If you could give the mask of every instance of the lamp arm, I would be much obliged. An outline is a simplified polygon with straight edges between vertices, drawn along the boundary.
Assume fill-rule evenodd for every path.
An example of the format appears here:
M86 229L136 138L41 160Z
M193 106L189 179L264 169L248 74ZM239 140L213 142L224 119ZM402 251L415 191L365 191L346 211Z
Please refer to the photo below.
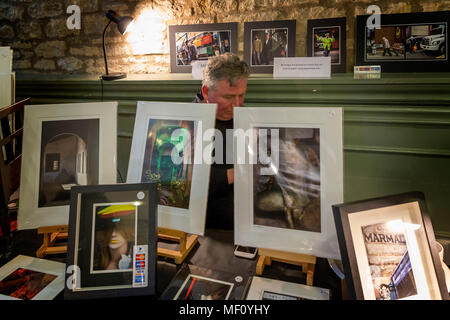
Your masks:
M103 32L103 41L102 39L103 49L104 59L105 65L106 75L109 75L107 60L106 54L105 43L105 34L107 29L111 23L111 20L109 20L108 23L105 28Z

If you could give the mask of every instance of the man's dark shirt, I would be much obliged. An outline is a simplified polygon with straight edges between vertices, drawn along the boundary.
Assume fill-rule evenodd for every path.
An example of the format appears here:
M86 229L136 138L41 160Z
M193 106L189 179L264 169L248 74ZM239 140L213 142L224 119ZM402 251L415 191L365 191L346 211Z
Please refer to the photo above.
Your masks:
M234 195L233 184L228 184L227 170L233 168L233 164L226 164L226 151L227 139L226 129L233 129L233 119L226 121L216 119L216 123L215 128L221 132L223 139L223 154L222 164L214 162L211 167L208 196L206 228L213 229L232 230L234 227ZM200 103L205 99L199 92L193 102ZM212 155L214 157L215 153L214 151Z

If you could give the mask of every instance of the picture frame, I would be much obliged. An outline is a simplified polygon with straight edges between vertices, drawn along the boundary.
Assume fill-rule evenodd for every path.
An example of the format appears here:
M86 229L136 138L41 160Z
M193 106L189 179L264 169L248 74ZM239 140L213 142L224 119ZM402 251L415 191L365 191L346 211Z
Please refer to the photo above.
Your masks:
M307 25L307 56L312 57L331 56L331 69L333 73L342 73L346 72L346 17L340 18L318 19L308 20ZM324 42L319 40L325 38L327 33L330 35L332 40L329 51L324 49Z
M274 21L244 22L244 60L249 65L251 73L273 73L273 57L295 57L296 35L296 20L278 20ZM262 38L266 37L266 41ZM267 37L269 33L269 39Z
M65 299L81 299L109 297L152 295L156 294L157 224L157 188L156 183L142 183L138 184L123 184L72 187L71 196L68 246L67 253L67 271L66 276Z
M235 213L234 220L235 227L234 238L235 244L246 246L311 255L319 257L340 259L335 226L331 209L332 204L343 199L343 161L342 108L277 107L249 108L234 109L234 130L243 130L246 134L245 142L235 140L234 146L235 174Z
M448 44L449 40L450 11L442 11L438 12L419 12L403 14L384 14L380 15L381 24L379 29L367 27L367 22L370 16L366 15L356 16L356 56L355 65L359 66L372 65L380 65L382 72L448 72L450 69Z
M350 299L371 300L417 299L421 300L436 299L448 300L449 296L445 281L444 272L438 255L433 228L428 214L424 195L420 192L410 192L401 194L333 205L333 210L347 287Z
M238 35L237 31L238 25L237 21L228 23L203 24L183 25L169 25L169 36L171 69L171 73L192 73L191 61L198 60L207 60L209 57L227 52L237 54L238 50ZM191 49L192 44L196 47ZM195 55L196 58L191 58Z
M64 284L65 264L60 262L41 259L22 255L18 255L0 268L0 300L53 300L64 288Z
M162 294L159 299L162 300L243 300L249 279L247 275L236 275L229 273L184 263Z
M21 203L18 214L18 230L32 229L44 226L67 225L69 220L70 187L76 185L116 183L117 165L117 102L97 102L93 103L81 103L42 105L26 105L25 110L21 180ZM47 154L60 154L61 161L52 162L55 170L48 170L46 160Z
M328 289L311 286L302 284L255 276L253 276L251 282L246 298L246 300L330 300L330 290Z
M151 181L154 176L160 183L161 192L158 207L158 222L160 227L183 231L191 234L204 235L210 168L212 160L211 155L203 151L211 145L212 136L204 138L204 132L210 132L214 129L216 104L154 102L138 101L127 178L127 183L135 183ZM181 147L179 154L183 153L183 157L179 156L180 164L175 164L172 157L172 153L177 147ZM157 137L162 134L162 144L156 145ZM176 132L180 134L176 141L171 139ZM184 190L181 195L177 192L179 186ZM183 138L186 143L182 142L179 137Z

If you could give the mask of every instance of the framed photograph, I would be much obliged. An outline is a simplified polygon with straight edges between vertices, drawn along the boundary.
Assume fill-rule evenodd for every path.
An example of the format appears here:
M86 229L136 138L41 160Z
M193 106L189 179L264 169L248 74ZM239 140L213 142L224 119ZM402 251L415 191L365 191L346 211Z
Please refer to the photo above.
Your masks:
M160 227L184 231L188 233L203 235L205 226L207 199L211 158L211 154L202 150L211 147L212 135L204 139L204 131L212 133L214 129L216 108L214 104L153 102L138 101L136 117L127 176L127 183L135 183L151 181L157 181L160 194L158 205L158 222Z
M270 21L248 22L244 22L244 59L249 65L251 73L273 73L274 57L295 57L296 20L279 20L277 21Z
M221 272L210 269L187 264L184 264L166 289L162 294L160 300L242 300L249 277L243 275L235 275L225 272Z
M58 262L20 255L19 255L0 268L0 300L50 300L55 298L64 288L64 284L65 264Z
M381 15L381 24L379 29L366 26L369 15L357 16L356 65L360 66L367 65L381 65L383 72L446 72L450 71L448 44L449 39L448 28L450 21L450 10L440 12L433 12L402 14L393 14Z
M330 300L330 291L327 289L301 284L260 277L254 276L253 277L245 300Z
M338 237L347 286L350 298L361 300L442 300L449 300L443 271L435 243L435 238L431 222L428 216L424 195L418 191L408 193L342 204L332 205L338 233Z
M343 199L343 152L342 129L342 109L338 108L266 107L268 108L236 108L234 116L234 128L245 135L245 140L239 137L235 138L234 154L235 164L235 244L252 247L262 248L313 255L319 257L340 259L339 251L331 207L335 202Z
M312 20L308 20L307 29L308 29L307 38L307 55L310 57L331 57L331 64L332 72L338 73L339 72L346 72L346 17L341 18L319 19Z
M67 266L74 268L67 273L67 283L72 283L72 287L65 287L65 297L71 299L147 295L155 295L156 274L157 204L157 188L156 183L142 183L140 184L122 184L72 187L71 196Z
M237 23L219 23L215 24L178 25L169 25L169 32L171 71L173 73L191 73L192 69L191 64L196 61L201 60L208 60L209 57L220 55L224 53L229 52L237 54L238 49L237 34Z
M21 202L18 215L18 230L33 229L43 226L68 225L69 216L70 190L72 186L85 185L93 185L103 183L116 183L117 115L117 102L105 102L101 103L86 103L43 105L31 105L25 106L25 118L24 122L22 171L20 186L21 199L26 200Z

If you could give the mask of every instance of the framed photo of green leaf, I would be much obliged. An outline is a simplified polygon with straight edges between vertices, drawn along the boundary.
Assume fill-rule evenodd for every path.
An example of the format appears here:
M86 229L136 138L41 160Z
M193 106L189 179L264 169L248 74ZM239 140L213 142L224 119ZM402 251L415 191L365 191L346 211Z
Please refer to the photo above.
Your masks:
M418 191L336 205L332 206L346 282L350 299L367 300L448 300L449 296L445 281L444 273L438 253L436 242L431 221L428 215L424 195Z

